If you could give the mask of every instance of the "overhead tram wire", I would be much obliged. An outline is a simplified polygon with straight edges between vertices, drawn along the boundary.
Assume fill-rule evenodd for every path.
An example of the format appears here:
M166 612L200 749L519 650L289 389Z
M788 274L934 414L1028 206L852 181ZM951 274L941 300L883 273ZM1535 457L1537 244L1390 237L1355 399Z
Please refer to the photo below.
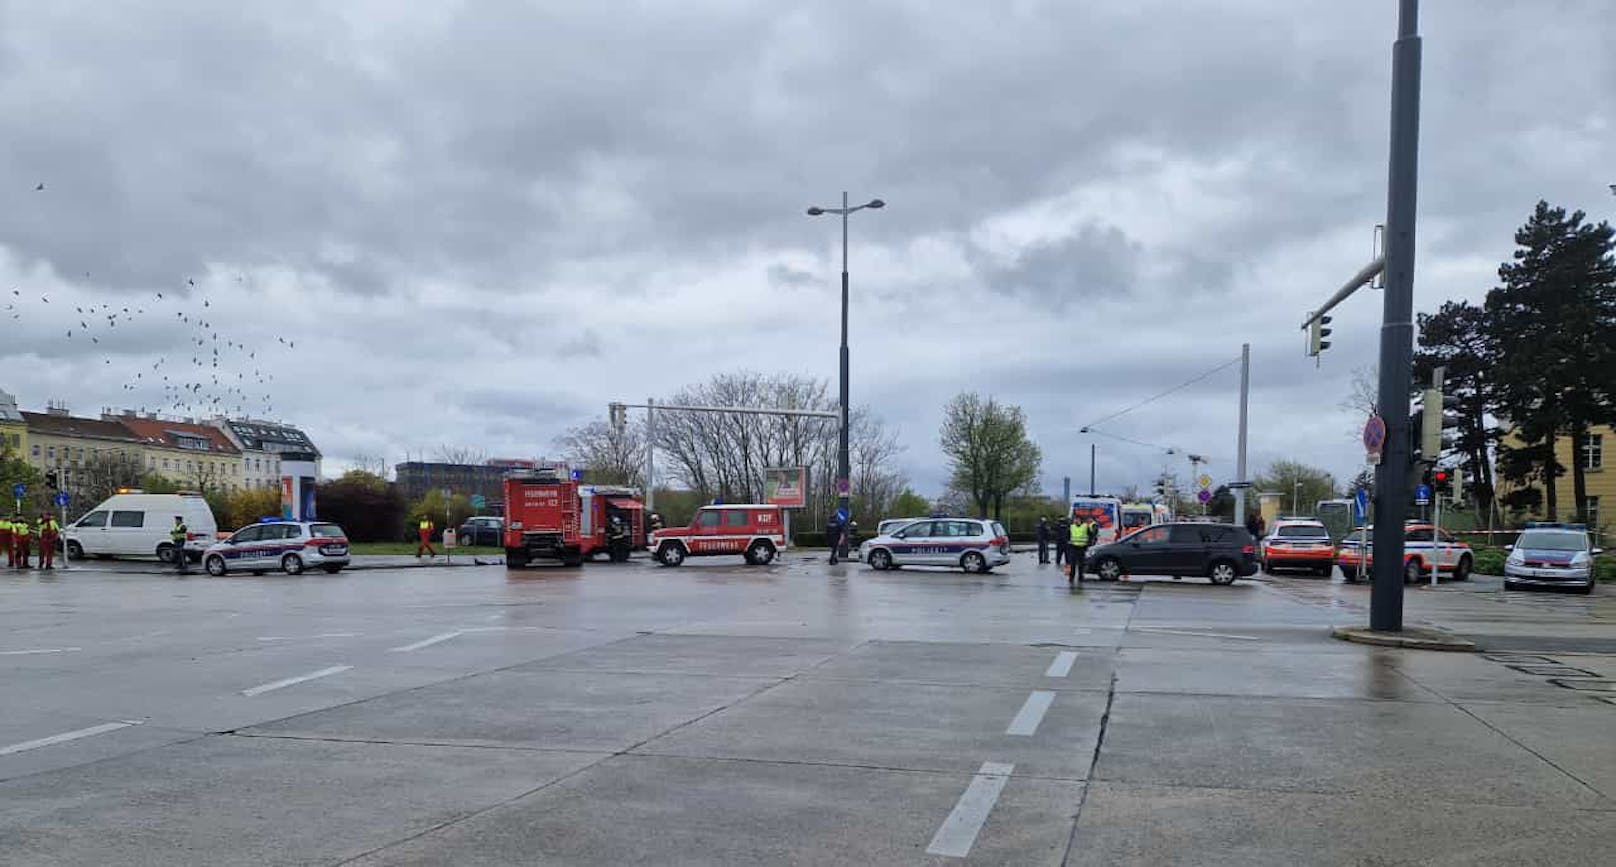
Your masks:
M1128 407L1095 420L1082 427L1091 430L1098 424L1118 418L1205 379L1216 373L1240 363L1242 357L1236 356L1228 361L1210 369L1184 382L1174 386Z

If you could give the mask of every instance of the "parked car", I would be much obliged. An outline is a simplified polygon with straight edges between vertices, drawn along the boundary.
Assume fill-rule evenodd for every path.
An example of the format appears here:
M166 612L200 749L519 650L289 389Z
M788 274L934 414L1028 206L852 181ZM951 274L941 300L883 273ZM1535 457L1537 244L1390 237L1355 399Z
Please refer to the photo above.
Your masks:
M1585 524L1535 523L1528 525L1514 544L1508 547L1509 553L1504 566L1506 589L1518 589L1529 586L1552 586L1569 587L1587 595L1593 591L1596 579L1593 559L1604 551L1593 547Z
M884 519L879 522L873 539L890 535L898 529L909 524L922 519L918 518L894 518L890 519ZM864 550L870 540L865 540L851 550L851 555L854 560L862 562Z
M111 497L62 530L64 550L68 559L75 560L87 555L102 557L154 557L163 562L174 562L175 553L170 533L177 515L183 519L189 533L183 549L191 562L197 562L218 534L215 518L203 495L194 493L150 494L139 491L123 491Z
M1115 541L1090 548L1084 566L1104 581L1114 581L1125 575L1167 575L1177 579L1187 576L1205 576L1215 584L1230 585L1238 578L1255 575L1259 567L1255 540L1244 528L1228 524L1206 523L1176 523L1146 527Z
M1474 568L1474 553L1468 544L1453 537L1444 530L1438 535L1431 524L1411 522L1405 525L1405 543L1403 571L1404 583L1416 583L1429 578L1434 560L1440 573L1447 573L1453 580L1466 581ZM1373 563L1373 526L1348 535L1340 544L1335 559L1346 581L1353 582L1361 575L1370 575Z
M786 549L782 511L779 506L767 504L732 504L703 507L696 512L689 526L665 528L650 534L649 546L658 562L665 566L678 566L691 556L743 555L748 565L766 565L773 561L778 552Z
M1286 568L1305 569L1327 577L1332 574L1335 556L1335 547L1328 529L1322 521L1302 518L1282 518L1276 520L1272 530L1262 541L1261 563L1264 572L1271 574L1277 569Z
M481 516L468 518L457 530L456 541L459 546L486 546L499 547L503 545L504 519L499 517L486 517Z
M310 568L319 568L330 574L338 574L349 562L349 542L340 525L320 522L298 522L274 520L249 526L210 546L203 555L203 564L209 575L222 576L231 571L247 571L257 575L276 569L295 576Z
M877 536L864 544L864 557L872 569L882 570L911 566L945 566L963 569L968 572L985 573L998 566L1007 564L1010 559L1009 534L998 521L948 518L914 520L888 534Z

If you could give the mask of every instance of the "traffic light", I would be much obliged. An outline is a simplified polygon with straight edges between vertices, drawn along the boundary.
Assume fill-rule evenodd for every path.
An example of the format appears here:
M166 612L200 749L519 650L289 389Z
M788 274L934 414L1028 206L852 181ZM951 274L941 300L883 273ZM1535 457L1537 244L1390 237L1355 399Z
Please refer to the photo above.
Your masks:
M1445 492L1450 480L1450 474L1448 470L1440 468L1436 468L1431 474L1431 484L1433 492L1440 493Z
M1458 427L1457 407L1458 397L1444 394L1441 388L1430 388L1423 392L1422 397L1420 450L1425 461L1434 462L1439 458L1442 452L1453 447L1455 438L1447 430Z
M1455 503L1463 502L1464 494L1464 472L1462 468L1457 468L1452 473L1452 498Z
M621 432L626 425L626 408L624 404L616 402L609 403L609 421L614 430Z
M1327 338L1331 335L1332 329L1328 327L1334 317L1327 315L1320 315L1309 325L1309 344L1307 352L1308 357L1316 357L1331 346L1331 342Z
M58 490L58 475L57 470L48 470L45 474L45 484L50 490Z

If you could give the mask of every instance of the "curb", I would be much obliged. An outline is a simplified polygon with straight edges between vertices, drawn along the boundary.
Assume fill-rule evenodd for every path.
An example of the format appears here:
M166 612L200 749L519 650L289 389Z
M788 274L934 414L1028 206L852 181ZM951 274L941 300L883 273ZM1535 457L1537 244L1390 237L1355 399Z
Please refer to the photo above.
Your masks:
M1398 632L1378 631L1358 626L1338 626L1331 629L1332 636L1340 640L1369 645L1452 652L1475 652L1478 648L1474 642L1440 630L1417 627L1406 628Z
M360 564L351 562L344 567L344 571L402 570L425 568L454 568L484 566L505 566L503 559L492 561L486 560L480 563L471 561L433 562L427 562L400 564Z

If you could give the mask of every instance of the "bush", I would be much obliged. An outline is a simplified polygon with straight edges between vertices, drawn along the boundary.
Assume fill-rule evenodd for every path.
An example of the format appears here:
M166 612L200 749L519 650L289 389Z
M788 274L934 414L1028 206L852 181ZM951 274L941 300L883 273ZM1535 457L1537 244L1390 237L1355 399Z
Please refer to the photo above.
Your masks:
M1489 575L1502 575L1507 552L1499 549L1476 549L1474 553L1474 572Z
M1595 569L1595 573L1597 580L1607 582L1616 582L1616 557L1602 556L1596 559Z
M398 541L400 528L405 524L406 503L396 490L386 485L378 486L346 477L324 484L318 489L318 512L321 519L341 525L352 542Z

